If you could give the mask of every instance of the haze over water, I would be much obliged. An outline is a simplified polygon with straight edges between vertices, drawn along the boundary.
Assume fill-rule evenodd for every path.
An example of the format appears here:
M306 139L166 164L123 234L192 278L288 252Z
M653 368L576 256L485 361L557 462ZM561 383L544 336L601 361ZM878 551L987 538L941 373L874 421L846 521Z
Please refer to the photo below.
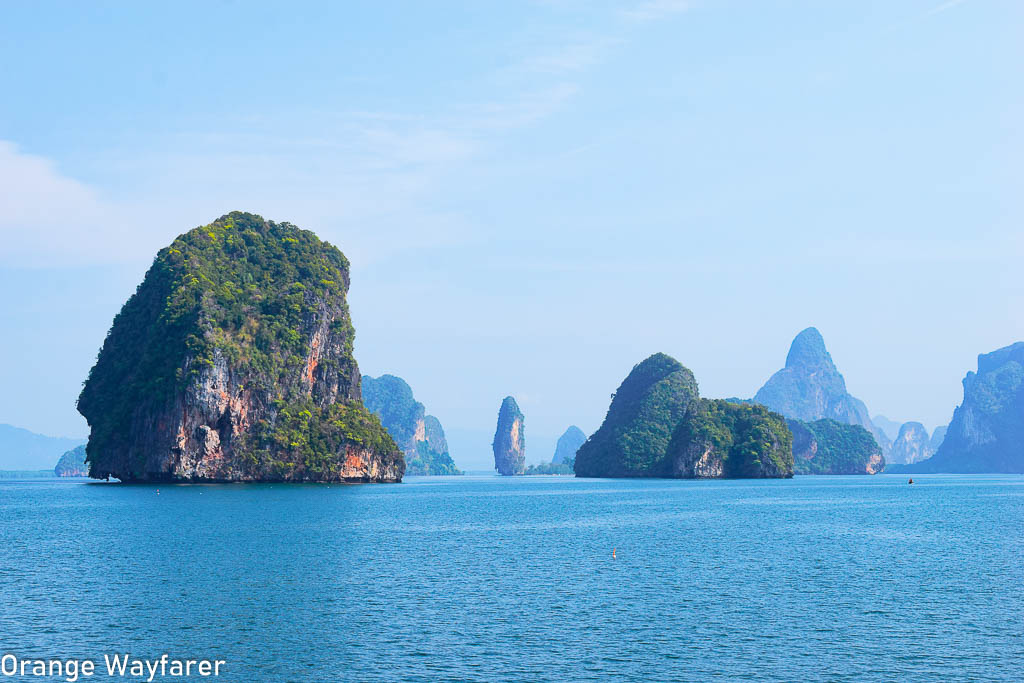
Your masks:
M227 659L225 681L688 680L711 677L793 680L1022 680L1024 671L1021 607L1024 603L1024 476L927 476L910 487L902 476L806 477L775 481L581 480L569 478L410 478L400 486L205 485L136 487L57 481L0 481L0 650L24 657L74 656L99 660L107 653Z

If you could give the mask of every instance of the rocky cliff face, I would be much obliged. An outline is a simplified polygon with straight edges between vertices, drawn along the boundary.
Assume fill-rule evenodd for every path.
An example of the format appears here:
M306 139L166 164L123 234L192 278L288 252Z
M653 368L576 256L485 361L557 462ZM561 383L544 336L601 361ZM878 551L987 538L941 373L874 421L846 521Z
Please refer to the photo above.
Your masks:
M668 476L683 478L785 478L793 476L792 436L782 416L756 404L739 404L721 400L698 399L690 403L685 415L676 428L667 449Z
M799 474L844 475L859 474L877 474L885 468L886 461L873 435L859 425L851 425L828 419L806 422L789 419L787 424L793 436L794 473Z
M574 425L572 425L562 434L558 440L552 461L552 464L560 464L575 461L576 453L579 448L586 440L586 436L581 429Z
M86 448L84 444L66 452L62 455L54 469L55 475L59 477L88 477L88 466L85 461L86 455Z
M929 448L933 454L938 451L944 441L948 427L946 426L938 426L933 432L929 442Z
M182 235L158 254L141 285L118 314L79 398L78 407L92 429L87 447L91 477L138 481L400 481L405 468L402 454L377 419L361 403L360 376L352 351L353 331L345 298L349 283L349 264L339 250L291 224L269 222L256 215L235 212Z
M423 441L418 445L418 449L427 451L431 457L430 470L427 474L461 474L450 456L448 444L443 428L439 420L430 414L424 417Z
M383 375L377 379L364 375L362 384L363 400L367 408L380 417L382 423L404 453L407 467L406 475L452 475L461 473L450 456L448 446L441 423L436 417L426 414L423 404L415 400L412 390L402 378L392 375Z
M890 446L890 440L880 428L873 423L863 402L847 393L844 377L837 370L818 330L812 327L801 331L792 343L784 368L773 375L757 393L753 400L789 418L809 422L821 419L832 419L842 423L862 426L872 434L885 454Z
M499 411L495 436L492 444L495 462L495 468L502 476L522 475L525 471L525 446L524 417L512 395L503 400Z
M607 415L601 426L577 451L574 470L578 477L649 477L666 476L665 452L675 428L683 417L690 402L698 398L698 386L692 372L674 359L662 353L656 353L635 366L613 395Z
M907 422L902 425L890 451L887 461L893 464L910 464L930 458L933 453L927 431L920 422Z
M964 400L956 410L941 445L932 457L901 468L902 472L1001 473L1024 473L1024 342L1019 342L990 353L979 355L977 372L968 372L963 382Z

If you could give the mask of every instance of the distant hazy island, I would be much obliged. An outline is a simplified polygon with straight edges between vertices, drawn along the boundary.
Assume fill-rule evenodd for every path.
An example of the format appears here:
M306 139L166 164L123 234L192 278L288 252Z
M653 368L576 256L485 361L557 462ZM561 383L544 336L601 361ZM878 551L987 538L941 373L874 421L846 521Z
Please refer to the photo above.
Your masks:
M84 444L64 453L59 460L54 469L55 476L62 477L88 477L88 466L86 463L86 448Z
M788 418L806 423L826 419L849 425L858 425L871 433L883 454L889 450L890 442L884 431L874 424L864 403L847 392L845 380L836 367L817 328L809 327L795 337L788 352L784 368L774 374L756 394L751 401L764 405Z
M953 418L936 451L931 457L892 469L899 472L920 473L936 472L953 473L1024 473L1024 342L1018 342L1009 346L978 356L977 372L968 372L963 381L964 398L953 414Z
M115 477L124 481L401 481L405 466L402 452L380 422L361 402L360 375L352 350L354 334L346 301L350 265L340 250L289 223L274 223L252 214L235 212L184 234L160 251L139 287L117 315L81 393L77 406L91 428L86 454L92 478Z
M558 439L551 462L528 466L525 472L526 475L573 475L576 452L581 445L586 441L586 436L582 430L575 425L571 425Z
M405 454L407 475L456 475L461 473L450 456L447 442L441 423L436 417L426 414L423 404L415 400L412 389L402 378L387 374L377 378L362 376L362 393L365 406L380 418L382 423Z

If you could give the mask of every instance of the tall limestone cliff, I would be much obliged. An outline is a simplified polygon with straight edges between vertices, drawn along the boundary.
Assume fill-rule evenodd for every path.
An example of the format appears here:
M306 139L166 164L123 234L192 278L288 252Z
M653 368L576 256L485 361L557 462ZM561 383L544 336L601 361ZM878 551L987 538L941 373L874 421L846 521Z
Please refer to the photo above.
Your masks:
M979 355L977 372L969 372L963 381L964 395L963 402L956 410L943 440L937 451L931 458L900 468L901 472L994 473L1024 473L1024 342L1019 342L986 354Z
M88 477L88 466L85 461L86 455L86 449L85 445L81 445L64 453L59 460L54 469L55 475L59 477Z
M405 466L402 454L378 420L361 403L360 374L352 352L354 334L346 301L350 264L338 249L289 223L274 223L252 214L236 212L185 233L159 252L140 286L117 315L81 393L77 406L91 427L87 451L91 477L139 481L401 481Z
M575 461L576 453L579 448L586 440L586 435L579 427L572 425L559 437L551 464L571 463Z
M823 419L810 422L788 419L787 423L793 436L794 472L801 475L833 475L878 474L886 467L886 461L873 435L861 426L846 424L830 419Z
M363 375L362 382L363 402L369 410L378 416L385 427L405 454L407 475L451 475L460 473L449 453L448 446L441 423L436 417L426 414L423 404L415 400L412 390L402 378L388 374L376 378Z
M525 447L524 416L513 396L507 396L503 401L499 411L495 436L492 444L495 462L495 469L503 476L523 475L525 471Z
M832 419L842 423L860 425L872 434L885 454L889 450L890 442L884 431L873 423L864 403L847 392L845 381L834 364L821 335L816 328L810 327L800 332L792 342L784 368L774 374L756 394L753 401L791 418L809 423L821 419Z
M892 445L887 461L893 464L910 464L927 459L933 454L928 433L922 423L910 421L903 424L900 428L897 436Z
M417 458L421 461L424 474L445 474L452 475L461 474L450 455L448 443L442 426L438 418L432 415L425 415L423 433L424 438L417 442Z
M733 403L725 400L696 399L690 403L683 418L676 428L667 449L668 476L680 478L788 478L794 475L792 436L783 417L761 405Z
M635 366L614 393L605 419L600 427L577 451L574 469L578 477L652 477L667 476L670 468L666 460L666 450L676 427L685 414L688 405L699 397L698 386L692 372L676 360L663 353L656 353Z
M938 451L944 441L948 428L946 425L937 427L933 432L928 445L933 454Z

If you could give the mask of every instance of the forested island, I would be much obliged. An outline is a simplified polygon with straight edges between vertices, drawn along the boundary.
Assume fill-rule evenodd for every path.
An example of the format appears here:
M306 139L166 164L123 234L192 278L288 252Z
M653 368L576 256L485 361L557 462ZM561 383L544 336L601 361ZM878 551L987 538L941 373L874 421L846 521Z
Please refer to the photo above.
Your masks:
M128 481L401 481L405 468L403 454L378 419L361 402L360 373L353 352L353 329L346 300L350 265L340 250L290 223L276 223L248 213L235 212L183 234L159 252L141 284L116 317L78 400L78 407L91 429L86 452L92 477Z
M696 380L690 370L666 354L656 353L635 366L615 393L603 424L577 451L574 470L577 476L596 477L755 478L784 478L793 476L792 436L783 417L761 406L700 398Z
M880 447L871 433L861 426L843 423L832 419L824 418L810 423L797 420L787 420L793 439L794 473L799 474L876 474L882 471L885 461Z

